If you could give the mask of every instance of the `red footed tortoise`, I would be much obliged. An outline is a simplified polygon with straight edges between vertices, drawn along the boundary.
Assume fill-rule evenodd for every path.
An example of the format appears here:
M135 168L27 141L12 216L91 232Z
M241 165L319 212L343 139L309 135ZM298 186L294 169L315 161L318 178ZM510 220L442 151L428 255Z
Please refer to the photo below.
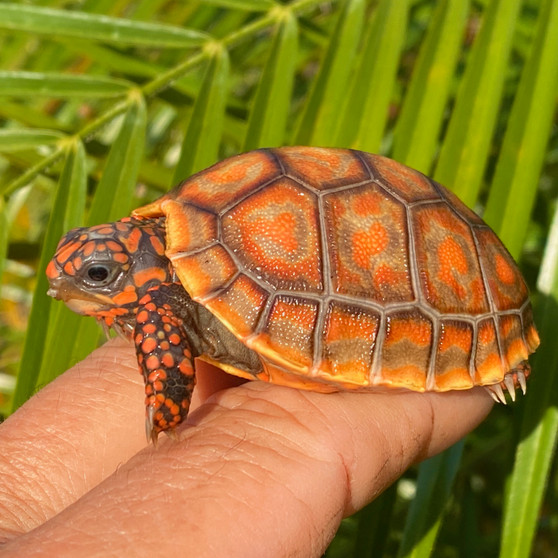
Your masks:
M505 401L504 389L513 396L518 385L523 389L530 370L527 358L539 344L525 283L514 261L492 230L448 190L420 173L387 158L353 150L300 147L254 150L225 160L189 178L172 191L118 222L71 230L62 239L46 271L51 284L49 294L65 301L72 310L95 317L107 328L111 327L133 339L146 385L147 433L154 441L160 431L175 427L186 417L195 381L194 359L198 357L234 375L323 392L403 387L418 392L460 390L485 385L496 400Z

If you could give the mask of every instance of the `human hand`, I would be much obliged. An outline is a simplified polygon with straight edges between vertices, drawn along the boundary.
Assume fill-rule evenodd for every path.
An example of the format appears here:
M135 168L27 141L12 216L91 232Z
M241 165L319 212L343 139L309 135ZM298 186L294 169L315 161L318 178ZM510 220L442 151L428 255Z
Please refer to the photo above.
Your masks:
M143 384L132 347L122 340L113 340L43 389L0 426L0 541L4 541L2 557L56 556L61 557L176 555L244 557L321 556L343 518L362 507L388 486L412 464L446 449L482 421L492 407L492 400L483 388L443 394L393 393L352 393L318 394L253 381L225 391L221 388L238 384L238 380L198 361L198 382L187 421L177 429L175 437L160 436L158 447L146 445L144 430Z

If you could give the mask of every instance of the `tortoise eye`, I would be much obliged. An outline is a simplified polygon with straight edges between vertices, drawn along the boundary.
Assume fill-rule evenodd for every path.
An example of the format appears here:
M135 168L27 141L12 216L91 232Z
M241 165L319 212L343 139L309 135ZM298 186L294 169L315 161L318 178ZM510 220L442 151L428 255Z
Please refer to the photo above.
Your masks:
M115 270L110 266L103 264L94 264L89 267L86 271L86 279L91 283L96 286L103 286L110 282L114 275Z

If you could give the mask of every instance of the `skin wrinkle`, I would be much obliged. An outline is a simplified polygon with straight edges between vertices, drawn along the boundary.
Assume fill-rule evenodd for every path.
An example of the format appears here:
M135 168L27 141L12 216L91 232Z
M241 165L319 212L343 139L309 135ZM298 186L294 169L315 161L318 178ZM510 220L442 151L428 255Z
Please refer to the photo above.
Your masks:
M286 438L277 428L269 429L269 414L253 407L260 407L263 402L266 409L273 407L282 413L274 413L274 415L285 414L285 410L270 401L255 400L248 403L250 413L255 413L255 420L243 415L243 422L252 425L254 429L260 430L264 433L262 440L271 435L278 439L284 451L275 452L272 463L275 465L273 469L269 468L263 469L261 463L257 465L256 474L250 474L247 468L243 467L242 474L261 484L259 478L262 474L262 469L269 479L273 482L275 470L281 467L280 460L287 458L286 451L288 450L288 460L295 463L299 461L299 457L306 456L308 459L308 446L304 452L304 446ZM311 528L314 535L309 535L311 540L315 541L316 537L323 538L322 530L318 526L318 521L312 508L306 501L298 497L297 493L287 486L282 485L277 488L288 491L293 501L297 503L298 515L302 514L303 519L299 523ZM258 436L253 436L254 443L243 443L242 448L246 456L246 448L262 449L257 444ZM331 523L337 524L341 518L341 509L337 513L333 514ZM257 455L257 451L251 452L249 460L244 463L254 465L254 459L253 455ZM309 431L303 422L296 419L295 423L304 430ZM329 459L320 459L323 464L331 463ZM240 408L234 405L230 409L222 408L226 411ZM249 509L253 505L249 502L245 502ZM262 425L261 419L266 419L265 425ZM224 467L219 470L219 475L224 471ZM294 417L293 413L289 413L288 417ZM292 455L293 450L296 451L296 455ZM242 409L246 411L247 404ZM238 443L234 447L239 448ZM295 507L291 505L291 510ZM281 556L285 554L281 552Z
M252 440L257 442L258 438L253 432L263 431L262 439L266 439L272 434L285 450L291 451L296 450L298 455L308 456L309 448L308 442L312 442L315 449L331 447L331 438L323 442L316 440L315 433L310 430L304 422L298 419L297 415L283 408L272 401L261 399L256 399L245 402L242 406L243 411L250 413L242 415L242 422L253 429ZM304 443L298 442L298 437L293 439L284 435L278 425L285 422L296 425L302 429L306 435L309 435L309 440ZM222 411L228 413L233 410L238 409L239 405L221 405L217 403ZM309 403L312 407L316 416L324 416L320 409L313 403L304 398L305 402ZM320 459L328 464L331 460L331 452L327 452L326 457ZM325 435L326 429L320 429L320 434ZM298 393L298 397L304 397L304 393ZM194 420L191 424L199 424ZM243 442L239 439L238 444ZM270 423L270 416L273 420ZM248 384L247 388L252 387ZM255 418L251 419L252 414Z
M0 507L4 516L3 523L9 518L11 527L0 527L0 544L25 530L25 525L31 523L29 516L29 510L25 503L17 498L13 499L13 492L6 490L0 490ZM12 476L5 476L4 481L6 488L12 484ZM5 500L6 504L3 503Z
M291 422L294 415L271 401L257 399L247 402L241 406L234 404L220 407L220 412L233 413L232 420L237 420L236 413L242 412L242 423L253 426L252 437L250 441L244 441L241 445L235 444L236 449L241 449L243 461L242 474L257 481L261 485L261 475L268 478L267 484L274 482L276 470L286 467L281 460L295 464L300 461L300 457L304 456L308 459L308 444L305 445L306 452L300 450L305 446L287 439L281 429L282 420L278 417L282 415L287 422ZM315 537L317 533L322 536L315 513L305 500L299 497L296 492L289 487L282 485L282 489L288 492L291 496L292 501L296 502L296 507L291 504L289 508L298 510L297 516L302 514L301 524L311 527ZM254 466L255 461L253 456L263 448L258 444L258 440L267 440L271 435L278 441L273 444L275 448L279 447L280 451L274 451L270 461L274 467L266 467L266 461L260 458L253 475L247 465ZM312 454L314 461L319 460L321 466L328 466L332 470L332 459ZM312 433L302 421L296 419L294 423L312 439ZM331 516L337 520L333 523L338 523L342 515L341 510ZM215 481L214 475L222 476L226 467L223 467L211 477ZM235 465L239 464L238 452L235 452ZM329 445L316 443L316 447ZM207 435L201 434L207 441ZM264 435L257 435L258 430ZM229 449L227 456L231 453Z
M101 476L98 470L90 477L88 464L75 459L76 455L81 456L86 449L104 464L104 455L99 458L99 451L103 451L106 445L97 445L98 439L90 439L91 424L75 420L74 394L67 390L56 390L56 380L34 396L32 404L41 412L29 413L23 409L7 421L13 427L2 431L0 438L4 454L9 450L11 463L5 462L3 470L16 470L25 465L26 475L21 477L14 489L19 501L26 503L28 522L19 524L21 530L27 530L35 524L40 523L55 514L57 510L72 503L91 486L106 476L106 469ZM107 362L106 358L93 358L94 365L85 369L79 364L74 370L79 383L85 385L92 404L82 411L88 412L96 407L96 400L101 406L106 393L102 383L98 388L99 364ZM101 407L98 423L93 425L93 430L104 431L106 416ZM63 432L59 426L65 423L74 425L70 432ZM122 375L116 375L109 385L122 380ZM65 478L65 482L52 483L53 478ZM19 466L12 461L21 455ZM123 365L125 377L130 372ZM121 404L128 405L128 399L124 399ZM18 514L18 520L22 519L25 514ZM95 418L89 413L88 421ZM73 442L77 439L81 440L78 445Z
M422 406L427 408L426 409L429 413L429 417L430 429L426 431L426 440L423 444L417 444L417 456L415 460L415 463L425 459L429 452L432 444L432 440L434 432L436 427L434 410L432 404L433 403L429 400L425 402L424 401ZM421 445L424 449L423 448L421 452Z
M345 494L343 505L336 511L332 512L331 517L331 522L337 524L343 516L348 515L355 508L352 504L351 479L350 469L341 452L337 451L332 455L332 452L328 450L325 456L319 458L322 463L331 465L338 462L338 470L343 471L335 476L340 478L340 483L345 487L343 491ZM334 432L329 430L327 417L317 404L305 397L306 392L301 392L296 395L303 398L309 403L312 410L309 414L313 415L314 420L318 417L322 419L319 429L309 430L306 424L290 412L290 416L294 418L296 424L303 428L303 430L311 435L311 440L316 441L316 448L329 448L337 446L331 440L336 437ZM297 446L303 450L299 453L308 457L309 451L308 444L297 444ZM317 527L315 517L313 517L312 524L315 533L320 533L323 531ZM261 424L258 419L254 426L261 428ZM316 430L318 431L320 438L316 439ZM322 397L331 397L331 395L322 395ZM262 403L259 399L253 403ZM318 459L318 455L313 455L314 459ZM287 446L292 447L292 440ZM268 406L274 403L267 401ZM265 412L261 416L268 416ZM321 440L325 438L323 442Z
M265 489L274 491L274 490L287 488L287 494L299 502L299 511L296 515L300 515L300 504L302 504L307 516L311 511L303 501L296 498L296 494L287 487L281 486L275 480L275 470L255 463L251 451L247 459L241 460L241 468L243 476L256 483L261 487L260 491L264 493ZM219 486L227 487L231 486L232 482L242 482L241 479L235 478L235 474L230 478L224 474L228 468L222 466L218 472L219 478ZM253 501L243 496L242 498L236 497L232 494L234 508L234 502L240 503L244 508L250 512L253 507ZM277 469L283 467L277 458L288 459L284 456L273 455L269 463L274 463ZM237 462L233 465L238 465L239 460L237 455ZM288 505L292 509L292 502ZM213 483L218 479L213 478ZM245 450L246 445L242 445ZM246 458L246 453L242 456ZM265 549L260 549L264 553ZM265 540L265 536L261 538Z
M227 448L224 454L219 458L227 461L228 456L241 449L244 455L257 455L257 451L246 452L247 449L261 450L262 446L257 441L266 440L272 435L277 441L274 445L280 451L274 451L274 459L282 459L286 454L296 452L292 461L297 462L300 456L308 457L309 449L308 444L303 444L284 435L279 428L269 428L275 426L280 413L274 413L272 425L269 424L270 414L264 410L271 408L281 411L286 421L293 421L301 428L311 436L312 434L301 421L297 420L293 413L289 413L271 401L256 400L242 406L243 413L242 423L250 426L253 431L251 440L244 438L240 439L233 445ZM324 463L330 463L330 459L323 459L316 455L314 461ZM239 407L232 406L229 410L223 405L223 413ZM227 436L227 431L218 432L219 437ZM248 462L252 464L255 462L252 456ZM275 469L267 469L268 473L272 474ZM257 431L261 431L262 435L254 435ZM258 409L263 404L264 409ZM317 442L316 447L322 445ZM255 418L251 419L252 414Z
M22 440L21 445L17 445L15 451L10 451L11 461L5 460L2 472L4 478L14 478L13 482L6 482L5 487L15 487L11 492L11 496L19 492L30 499L38 500L38 506L28 506L24 504L25 500L18 493L17 501L21 503L18 514L14 518L21 531L25 531L29 524L41 521L50 516L58 503L64 501L65 491L52 486L48 482L48 473L28 465L27 455L36 450L38 446L35 440ZM10 475L10 470L16 471L22 467L28 471L24 478L19 477L15 478L15 475ZM5 440L9 445L2 443L4 453L13 447L9 440ZM6 502L13 502L13 498L6 498ZM11 509L11 505L6 508Z
M335 454L340 464L342 471L343 483L345 487L344 510L347 510L351 508L352 496L352 481L350 469L348 461L340 451L336 451ZM312 401L306 398L307 402L310 404L317 416L322 417L323 428L319 430L324 434L328 428L328 423L327 418L320 407ZM354 454L348 459L354 461L355 458ZM352 438L353 434L352 429L348 428L349 431ZM335 437L333 432L329 432L331 438ZM332 447L330 443L329 445L325 445L325 447ZM340 412L345 412L342 408ZM349 443L349 447L353 446ZM338 517L336 513L334 517Z
M358 458L353 450L346 458L339 450L338 455L339 459L344 469L344 473L346 490L346 494L344 512L344 516L350 515L354 509L353 498L354 472L353 470L356 465ZM346 409L341 408L338 417L340 422L344 417L344 422L347 426L347 430L349 433L351 442L347 445L351 450L359 445L356 443L355 430L350 427L350 420L347 416ZM384 434L380 428L376 427L376 432L380 438L384 441L379 447L385 447L385 438ZM359 430L363 429L361 423L359 423ZM374 420L377 426L377 420Z
M344 456L342 452L337 450L336 455L343 470L343 476L346 494L344 508L342 516L345 517L353 513L356 509L353 497L353 485L355 481L354 469L356 465L356 458L353 451L348 458ZM378 457L377 461L385 454L385 458L380 463L375 465L374 469L377 470L374 478L381 478L383 469L391 462L390 455L387 449L390 445L383 431L379 426L377 420L373 419L376 426L374 433L376 440L380 437L383 441L379 446L384 449L378 452ZM316 413L324 418L324 426L327 427L328 423L326 416L318 406L312 403ZM354 433L354 428L347 428L352 440L355 440ZM345 413L343 406L339 405L339 413ZM340 425L340 414L337 414L337 425ZM332 431L329 436L336 438L336 433ZM356 446L356 445L350 443L345 445L351 448ZM402 455L402 450L398 450L398 455ZM326 429L320 429L323 433ZM345 421L348 425L350 421ZM346 447L342 448L346 451ZM326 397L331 397L327 394Z

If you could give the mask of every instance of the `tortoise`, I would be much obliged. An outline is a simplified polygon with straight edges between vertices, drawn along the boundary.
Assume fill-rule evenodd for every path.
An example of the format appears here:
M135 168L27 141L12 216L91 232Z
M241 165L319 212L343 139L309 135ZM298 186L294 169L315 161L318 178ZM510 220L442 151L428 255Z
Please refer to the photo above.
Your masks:
M74 311L96 317L103 326L133 339L146 387L146 431L154 442L160 432L174 428L186 417L195 381L194 358L199 358L237 376L322 392L403 388L420 392L458 390L486 385L495 400L505 402L505 392L525 387L530 368L527 359L539 343L525 282L508 251L490 228L449 190L417 171L384 157L350 149L303 147L286 147L257 150L231 157L187 179L165 195L117 222L72 230L63 237L47 270L51 295L62 300Z

